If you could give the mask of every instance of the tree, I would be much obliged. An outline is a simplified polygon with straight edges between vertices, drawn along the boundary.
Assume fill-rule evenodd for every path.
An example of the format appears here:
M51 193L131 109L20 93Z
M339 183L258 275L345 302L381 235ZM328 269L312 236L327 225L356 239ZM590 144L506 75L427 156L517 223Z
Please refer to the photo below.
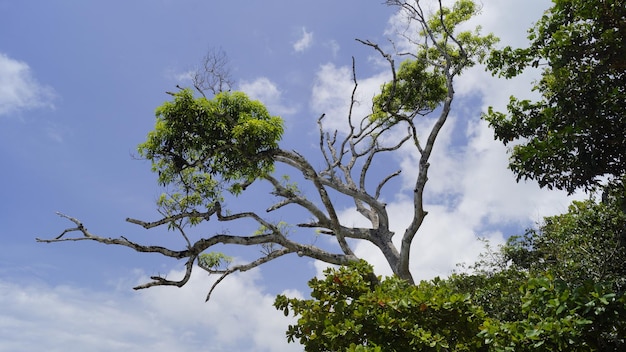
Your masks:
M297 323L289 327L286 335L290 341L298 339L309 351L622 351L626 344L626 297L624 267L626 253L623 238L626 215L621 212L619 202L598 203L588 201L574 202L566 214L545 218L542 226L519 237L512 237L507 244L495 252L490 247L470 273L455 274L446 279L436 279L411 285L395 277L371 279L372 268L363 262L336 269L327 269L324 279L313 279L308 284L313 290L310 299L297 299L279 295L275 302L275 308L298 317Z
M622 210L621 198L615 197L600 203L592 200L573 202L567 213L545 218L539 229L528 230L524 235L511 237L500 253L495 268L507 264L506 270L496 272L492 277L510 276L511 272L524 274L523 279L518 281L519 290L516 298L520 305L507 307L504 311L516 310L516 314L504 315L488 310L489 305L482 305L489 317L481 334L497 350L506 350L505 346L520 351L541 349L549 350L588 351L622 351L626 342L626 293L624 263L626 259L626 214ZM512 302L511 298L502 298L498 296L482 296L483 300L500 308L504 300Z
M457 27L472 17L479 10L471 0L460 0L450 9L438 2L438 10L429 17L419 1L386 1L405 13L409 22L405 36L415 47L413 52L389 54L381 46L369 41L359 41L379 52L389 65L392 80L382 86L380 95L374 100L371 114L359 117L348 114L346 135L324 131L325 114L318 119L320 136L319 145L324 165L318 170L300 153L278 147L283 130L281 119L270 115L263 105L240 92L219 92L210 99L205 96L197 98L187 88L171 94L175 98L158 108L155 128L139 147L139 155L152 162L152 170L158 174L158 182L167 188L157 203L163 217L155 221L126 220L148 229L164 226L179 233L183 244L182 250L136 243L124 237L114 238L104 237L87 230L80 220L60 213L76 225L52 239L37 239L41 242L88 241L125 246L140 252L158 253L171 258L186 259L186 273L182 279L175 280L159 276L151 276L151 282L135 287L139 289L161 285L183 286L188 280L195 264L209 272L221 275L216 284L229 274L248 270L285 255L294 254L338 265L358 261L349 241L360 240L372 242L383 253L394 273L403 280L414 283L409 267L411 245L427 213L423 200L431 154L440 131L449 115L455 95L453 82L457 76L483 58L496 40L492 35L481 36L478 31L459 31ZM395 234L390 230L389 215L382 199L387 184L402 171L393 171L373 182L370 178L382 156L402 147L411 147L420 155L419 172L414 181L413 198L413 219L401 236L399 248L393 241ZM262 187L260 183L270 186L270 193L279 200L267 206L267 214L253 210L233 211L226 206L226 201L236 202L251 186ZM257 229L246 235L236 235L225 231L193 238L189 233L189 227L212 219L222 222L253 222ZM263 256L246 264L227 266L228 256L212 249L221 244L239 246L261 245ZM371 227L348 227L339 220L336 207L338 197L350 199L359 211L370 223ZM337 250L319 247L290 234L294 227L315 230L315 235L329 236L336 240ZM290 204L309 214L309 221L284 223L271 216ZM425 117L434 118L435 123L424 139L417 135L415 119ZM291 176L301 178L316 195L305 196L301 185L290 181ZM356 104L355 94L358 84L353 62L354 88L350 104ZM284 177L276 174L278 168L292 172ZM409 58L396 69L396 58ZM64 237L71 233L77 233L76 237Z
M537 276L531 276L520 286L521 302L519 309L523 317L519 320L505 321L488 318L482 325L478 337L483 339L493 351L535 351L539 350L558 351L622 351L625 344L626 322L623 317L626 312L626 296L614 292L609 285L586 280L580 285L574 285L554 278L548 272Z
M493 51L488 61L488 68L494 73L507 78L515 77L530 67L542 67L542 76L532 89L541 95L540 101L521 100L511 96L507 114L490 109L485 118L494 129L495 138L506 144L517 140L511 151L510 167L519 179L536 179L541 186L566 190L571 193L578 188L588 188L596 185L603 176L620 177L626 173L626 139L623 134L626 129L626 23L626 4L621 0L604 0L600 1L580 0L555 1L553 5L529 31L530 47L514 49L510 47Z
M558 279L578 286L588 279L597 282L611 282L614 290L621 291L626 290L626 226L626 215L617 202L604 203L588 200L586 201L575 201L571 204L567 213L546 218L539 230L532 229L522 236L515 236L509 239L508 244L504 249L505 257L521 269L535 273L549 271Z
M297 324L289 327L287 335L289 341L299 340L305 347L305 351L357 351L361 350L384 351L485 351L485 345L477 336L485 317L481 308L473 304L470 293L455 292L452 285L443 280L423 281L416 285L412 285L396 276L372 280L373 268L365 262L356 262L343 267L326 269L324 279L313 278L309 283L312 299L301 300L279 295L274 305L286 315L292 313L299 317Z

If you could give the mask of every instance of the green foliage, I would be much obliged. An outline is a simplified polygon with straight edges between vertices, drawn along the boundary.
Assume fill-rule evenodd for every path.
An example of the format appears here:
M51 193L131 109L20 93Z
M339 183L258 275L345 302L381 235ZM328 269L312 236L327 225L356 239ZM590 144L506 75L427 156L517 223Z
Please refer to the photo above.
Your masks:
M469 293L453 292L451 287L443 279L411 285L395 276L381 280L374 276L372 267L363 261L337 269L331 268L326 270L324 279L313 279L308 283L312 290L312 299L306 300L291 299L281 295L276 298L275 307L288 315L292 313L300 317L297 325L290 326L287 334L289 341L299 340L308 351L480 351L483 343L475 337L483 320L483 311L472 304Z
M525 272L518 270L507 268L491 272L489 271L478 271L471 274L459 274L451 275L447 280L454 291L459 292L470 293L473 304L481 308L487 317L503 321L514 321L524 318L520 310L521 302L521 297L519 291L520 285L527 280L528 276Z
M489 319L484 323L480 335L493 351L619 351L625 347L626 325L624 318L626 311L626 296L614 294L610 285L600 284L588 280L579 285L572 285L560 280L556 280L547 273L530 279L521 286L522 300L521 310L525 319L507 322Z
M623 0L604 0L600 2L589 0L554 1L553 5L530 31L531 45L527 48L514 49L509 47L492 53L487 66L493 72L508 78L516 76L528 67L543 67L542 77L532 89L541 94L541 100L534 102L511 97L507 114L490 110L484 117L494 129L495 137L506 144L514 140L521 139L521 143L514 146L511 154L510 167L517 175L518 179L536 179L541 186L554 187L572 192L577 188L594 186L603 174L620 178L626 171L626 139L624 135L626 128L626 31L624 20L626 16L626 6Z
M513 238L496 252L489 250L469 273L451 275L446 280L437 279L412 285L395 277L383 279L375 277L371 266L364 262L354 263L347 267L326 269L324 279L312 279L308 284L312 289L311 299L301 300L279 296L275 303L276 308L298 317L298 322L287 330L288 341L300 341L307 351L622 351L626 346L626 213L622 212L623 197L609 196L602 202L573 202L568 213L545 218L541 228Z
M208 253L203 253L198 256L198 266L206 270L217 270L220 266L227 265L232 262L233 258L224 254L220 252L210 252Z
M139 154L152 162L152 169L159 174L158 180L160 184L171 187L174 191L159 198L159 206L169 213L186 211L202 205L209 207L220 198L222 191L226 188L232 193L237 194L242 191L242 182L250 182L273 170L272 151L277 148L283 132L283 122L281 118L269 115L268 111L260 102L251 100L242 92L223 92L218 94L211 100L204 98L194 98L191 90L185 89L174 94L174 100L165 103L156 110L157 119L154 130L149 133L146 141L138 146Z
M460 289L470 289L480 284L484 285L474 293L474 301L482 307L489 317L480 334L495 351L529 351L544 350L567 351L620 351L624 349L626 338L626 270L624 266L626 259L626 214L622 211L620 197L608 197L604 202L586 201L572 203L567 213L545 218L539 230L530 230L522 236L511 237L496 259L507 264L505 269L490 273L478 270L478 276L468 275L457 278ZM505 267L501 264L486 263L482 267ZM492 290L496 291L495 295L485 295ZM520 287L519 291L511 290L512 286Z
M626 227L626 215L617 201L608 203L589 201L574 201L565 214L545 218L540 230L530 230L524 235L510 238L507 245L503 250L506 257L522 270L529 270L532 274L549 271L559 279L572 284L581 284L589 279L598 282L612 282L615 290L626 290Z
M447 92L445 85L445 76L437 72L428 71L429 66L425 62L416 60L409 60L402 62L396 76L396 81L391 83L387 83L382 86L381 93L373 98L374 113L372 115L372 119L387 119L391 122L395 121L404 112L410 112L414 111L422 115L429 113L442 103L446 96Z
M478 12L475 2L468 0L456 1L452 8L444 8L431 16L428 22L431 31L421 33L428 45L422 45L415 55L414 59L403 61L396 73L395 81L382 85L381 93L374 98L372 120L380 120L392 124L406 118L411 118L417 115L425 115L431 112L444 102L448 95L447 79L446 74L456 75L466 68L474 65L476 60L481 61L492 46L498 39L492 35L480 36L480 26L473 31L466 31L455 33L457 26L468 20Z
M429 18L428 23L430 31L422 35L433 36L437 39L434 45L418 53L418 58L431 61L437 67L453 67L455 75L466 68L474 66L478 62L482 62L493 46L499 39L492 34L480 36L481 26L476 27L473 31L466 31L456 32L457 27L470 19L479 13L479 7L473 0L459 0L454 3L452 8L444 7Z

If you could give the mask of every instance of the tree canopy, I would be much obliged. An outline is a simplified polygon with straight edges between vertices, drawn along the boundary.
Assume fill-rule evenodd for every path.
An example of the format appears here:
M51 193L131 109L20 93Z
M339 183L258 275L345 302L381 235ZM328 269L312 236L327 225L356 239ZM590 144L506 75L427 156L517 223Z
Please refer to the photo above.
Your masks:
M626 171L626 140L623 135L626 130L626 26L626 5L623 0L605 0L599 1L579 0L555 1L553 5L529 31L530 46L523 48L506 48L493 51L488 61L488 67L492 72L507 78L515 77L528 68L542 68L541 77L532 88L542 96L538 101L524 100L511 97L506 114L490 109L485 118L494 129L495 137L506 144L516 141L511 152L510 167L519 179L535 179L542 186L553 187L571 192L579 188L588 188L597 184L603 176L621 177Z
M603 203L591 201L574 202L567 213L545 218L541 226L518 237L512 237L504 247L485 252L484 257L467 272L410 285L396 277L372 280L372 267L365 263L356 263L345 267L327 269L323 279L314 278L309 282L312 292L310 299L299 299L277 296L275 308L298 317L297 323L289 327L286 335L290 341L299 340L307 351L601 351L622 351L626 344L626 289L623 263L626 259L626 243L624 237L626 218L618 202Z
M300 317L297 324L289 327L287 335L289 341L299 340L305 347L305 351L358 351L360 346L375 351L414 351L429 350L478 351L483 344L476 336L484 317L483 310L472 303L470 294L454 292L453 287L443 280L425 281L413 285L395 276L384 279L372 279L373 268L362 260L337 269L328 268L323 279L314 278L309 283L312 299L302 300L278 296L275 303L276 308L284 311L285 315L292 313Z
M280 147L283 130L282 119L269 113L261 102L251 100L242 92L224 92L230 85L229 71L223 72L225 54L208 55L204 61L204 73L194 75L194 86L202 97L195 97L192 90L180 88L170 100L157 109L155 128L138 148L140 157L149 160L165 192L156 203L163 218L153 221L126 219L147 229L164 227L180 234L182 249L136 243L125 237L114 238L101 236L87 230L80 220L64 214L59 214L76 224L53 239L38 239L42 242L77 241L86 240L129 247L139 252L159 253L168 257L186 260L186 273L180 280L157 276L137 289L161 285L185 286L195 266L221 275L216 284L233 272L245 271L289 254L320 260L330 264L343 265L359 260L352 248L357 240L367 241L379 248L396 276L413 284L413 276L409 268L411 245L427 214L423 204L429 165L436 140L450 113L455 95L454 80L465 70L485 58L496 39L493 35L481 35L479 30L460 30L461 26L480 10L472 0L459 0L450 9L438 1L438 8L431 12L424 10L420 1L386 1L406 16L406 32L398 34L414 46L408 52L395 52L368 40L359 41L377 52L388 65L391 79L381 87L381 93L373 99L371 113L357 117L352 107L360 103L355 96L358 86L356 66L353 60L353 89L348 116L332 117L345 119L347 133L327 131L324 126L327 117L324 113L318 118L321 167L316 169L308 158L298 152ZM383 156L402 148L412 148L419 157L419 172L413 177L413 217L402 233L394 233L384 198L388 183L400 174L402 170L392 170L382 175L371 170L387 170ZM244 234L233 234L227 229L208 234L192 235L191 226L210 221L255 223L256 229ZM213 249L221 245L262 247L262 256L243 264L229 265L229 255ZM336 207L348 198L370 225L359 227L343 224ZM259 199L252 204L241 201L249 187L260 183L269 186L273 201L266 205L265 212L259 210ZM318 246L300 236L291 236L291 231L298 230L313 236L327 236L335 240L336 247ZM309 214L307 221L283 219L281 213L286 206L295 207ZM417 132L417 118L428 118L435 122L429 130ZM244 211L235 211L227 205L238 202ZM291 182L291 176L296 177L304 183ZM68 233L79 233L71 238Z
M152 162L152 170L158 173L158 183L174 188L159 200L160 205L168 215L178 211L189 211L199 206L210 208L221 199L223 189L236 194L242 191L242 184L250 183L273 171L274 162L272 152L278 148L278 143L283 133L283 120L277 116L271 116L263 104L258 101L252 101L243 92L219 92L211 101L204 97L194 98L191 89L184 89L177 93L172 93L174 100L166 103L156 109L157 119L154 130L149 133L146 141L138 146L140 156Z
M229 274L249 270L286 255L297 255L340 266L326 270L324 278L310 280L311 299L299 299L277 296L276 308L299 317L286 334L290 341L300 340L308 351L532 351L536 350L619 351L626 345L626 283L623 263L626 259L626 194L622 177L626 172L624 43L624 5L618 1L556 1L530 32L530 47L490 52L497 39L474 30L460 30L480 10L472 0L461 0L446 8L440 0L434 13L425 11L420 1L387 0L407 18L406 32L399 34L414 46L409 52L395 52L369 40L358 40L378 53L388 65L391 80L380 87L380 93L372 99L370 112L364 116L354 114L359 80L353 58L353 89L344 132L326 130L326 113L318 117L320 167L314 167L310 157L282 146L283 120L243 92L230 92L231 81L224 67L224 55L207 55L203 72L194 76L193 89L181 88L156 110L155 127L138 147L139 157L149 161L164 192L156 203L160 218L153 221L126 219L147 229L165 228L180 235L177 248L137 243L125 237L103 237L90 231L75 217L58 214L75 224L56 237L39 242L92 241L187 260L183 278L153 277L135 290L158 286L184 286L196 267L220 275L206 297ZM612 180L601 201L574 202L566 214L546 218L540 227L511 238L506 245L471 267L473 271L416 283L410 269L411 247L428 213L424 199L432 151L453 107L456 77L488 56L488 69L507 78L515 77L528 67L542 67L542 77L533 88L542 96L536 103L511 97L507 114L491 110L484 116L504 144L518 140L512 149L510 166L519 178L536 179L540 185L572 191L593 186L606 174ZM387 169L384 157L404 147L420 157L409 194L412 198L410 222L400 233L394 233L384 198L390 182L403 171ZM395 275L384 278L375 275L372 267L355 254L352 247L359 241L371 242L383 255ZM259 257L233 266L223 247L262 246ZM349 199L368 224L362 227L342 222L339 215L340 199ZM260 183L272 198L250 204L239 198ZM254 230L233 234L223 223L253 223ZM222 223L206 235L193 226L212 221ZM285 207L296 207L307 218L283 218ZM433 122L425 133L416 131L422 117ZM334 240L333 246L315 245L317 235ZM291 182L291 175L304 182ZM241 207L228 207L234 201Z

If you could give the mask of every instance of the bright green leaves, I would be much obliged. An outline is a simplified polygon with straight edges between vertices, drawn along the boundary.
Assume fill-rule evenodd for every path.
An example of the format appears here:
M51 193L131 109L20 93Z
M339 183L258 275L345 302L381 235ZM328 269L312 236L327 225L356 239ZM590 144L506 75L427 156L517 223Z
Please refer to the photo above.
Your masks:
M586 188L595 185L602 176L609 175L618 178L626 172L626 140L623 135L626 128L626 50L626 29L623 20L626 16L626 7L623 0L592 1L588 0L555 1L555 3L528 33L532 44L527 48L514 49L509 47L493 52L488 61L488 69L494 73L507 78L515 77L528 67L542 68L542 78L535 83L533 90L541 94L541 99L533 104L528 101L511 98L505 115L491 111L484 117L494 128L495 138L507 143L517 138L524 141L512 150L510 166L519 179L524 178L536 179L541 186L554 187L572 192L581 187Z
M483 320L482 311L471 304L469 294L456 293L442 280L421 283L415 286L395 277L387 278L381 282L374 278L372 267L362 261L346 267L326 270L324 279L314 279L309 282L313 299L307 300L290 299L281 295L276 299L275 306L287 315L291 313L300 317L297 324L289 327L287 334L289 341L297 339L304 344L307 351L439 351L447 350L464 351L477 351L483 343L475 337Z
M171 171L177 173L186 168L194 168L219 177L224 180L254 179L271 170L273 163L270 152L277 147L283 131L282 119L270 115L260 102L249 100L245 94L240 92L228 93L220 93L212 100L201 98L194 98L190 90L183 90L175 94L174 101L166 102L156 110L157 120L155 130L150 133L146 142L138 146L141 155L155 162L155 168L160 172ZM167 175L161 174L160 181L167 184L170 180Z
M149 133L146 141L138 146L139 154L152 162L152 169L159 174L159 183L172 188L170 193L159 200L159 205L173 212L186 211L201 205L209 207L220 199L221 193L225 188L237 195L243 188L240 183L251 182L273 170L272 151L276 149L283 132L283 120L279 117L271 116L261 102L250 100L243 92L218 93L212 100L194 97L191 90L186 89L174 94L174 100L165 103L156 109L157 119L154 130Z
M429 32L423 32L422 35L431 36L435 43L426 50L419 51L417 58L430 60L437 65L441 67L452 67L456 73L459 73L465 68L473 66L477 61L479 62L483 60L493 45L499 40L492 33L485 36L480 35L480 26L475 28L474 31L466 31L456 32L457 27L461 24L469 20L474 16L478 14L479 9L475 2L471 0L459 0L450 8L444 7L431 16L427 23L429 28Z
M477 5L472 0L459 0L450 8L444 7L432 15L427 22L428 28L419 34L423 37L415 41L419 43L417 53L412 53L413 58L402 62L396 73L395 80L382 86L380 95L374 97L372 119L381 121L386 124L394 124L401 120L409 120L418 115L425 115L431 112L441 105L449 95L453 78L465 69L483 60L498 39L491 34L484 36L480 35L480 26L473 31L456 31L457 27L478 13Z
M224 254L220 252L210 252L208 253L203 253L198 256L198 266L208 271L215 270L219 269L222 266L227 265L232 262L233 258Z
M412 60L402 62L396 76L396 82L384 84L380 95L375 96L373 100L374 110L372 115L372 119L377 120L382 120L387 119L391 123L397 122L398 117L407 112L424 115L434 110L445 98L447 93L445 76L432 70L424 61Z
M448 32L452 33L458 24L465 22L472 18L477 12L477 6L472 0L461 0L454 3L452 8L444 7L435 13L427 22L427 24L431 31L438 33L442 33L446 36Z

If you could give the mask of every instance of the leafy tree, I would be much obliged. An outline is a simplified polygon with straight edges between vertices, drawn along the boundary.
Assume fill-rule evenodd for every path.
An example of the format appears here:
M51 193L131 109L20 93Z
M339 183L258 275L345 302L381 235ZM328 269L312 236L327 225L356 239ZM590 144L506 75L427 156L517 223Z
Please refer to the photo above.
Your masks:
M324 130L325 114L318 119L322 167L316 170L303 154L279 146L283 128L281 118L271 115L261 103L250 99L242 92L223 92L230 86L228 72L211 77L212 71L223 68L223 55L208 55L203 65L208 75L194 75L194 86L203 95L196 98L188 88L171 94L173 99L158 108L155 128L139 147L139 155L150 161L160 183L167 190L157 203L162 219L148 222L130 218L126 220L148 229L164 226L180 234L182 249L136 243L124 237L114 238L100 236L90 231L76 218L60 214L76 225L52 239L37 239L42 242L88 241L125 246L140 252L158 253L168 257L186 260L186 273L180 280L156 276L136 289L160 285L182 286L187 282L196 264L211 273L221 274L216 284L229 274L250 269L285 255L294 254L338 265L344 265L358 260L351 247L357 240L372 242L383 253L394 273L408 284L414 283L409 267L411 245L427 213L423 201L430 159L437 138L452 108L455 78L466 69L485 57L496 39L491 35L483 36L477 31L462 31L457 28L479 10L471 0L460 0L448 9L439 1L439 10L429 16L423 9L420 1L386 1L407 15L409 31L401 34L416 46L413 52L387 54L384 48L370 41L360 41L380 54L388 62L392 80L381 87L381 94L373 100L372 113L365 116L354 116L352 108L346 118L348 130L346 134L329 133ZM373 180L371 170L380 169L383 157L404 146L412 147L419 156L419 171L414 180L413 197L413 217L401 236L400 247L393 243L395 233L390 230L389 215L383 200L389 181L400 174L400 169ZM248 234L233 234L227 231L193 237L189 227L211 220L226 222L255 223ZM221 244L236 246L262 245L262 256L245 264L228 265L230 257L213 249ZM346 199L352 201L357 209L371 224L366 227L350 227L340 222L336 206ZM258 199L251 205L243 199L252 185L258 190L269 186L269 193L278 199L268 205L265 213L258 211ZM289 236L295 228L313 229L312 236L328 236L336 241L336 248L316 246L302 236ZM288 205L307 212L307 220L292 218L286 225L280 211ZM418 136L415 118L425 116L435 121L431 130ZM351 105L358 103L355 98L358 82L354 71L354 88ZM226 206L230 201L247 210L242 211ZM304 185L290 182L290 177L302 180ZM287 173L284 177L275 170ZM65 236L76 232L76 237ZM399 68L396 60L402 58Z
M480 336L496 351L524 351L547 350L570 351L621 351L626 343L626 294L624 263L626 259L626 214L621 210L622 204L620 198L614 197L602 202L591 200L573 202L567 213L545 218L539 229L527 231L524 235L511 237L492 262L485 261L479 264L478 277L487 283L473 298L485 311L488 316ZM505 295L484 295L494 288L494 283L499 284L504 281ZM453 279L465 284L465 288L477 281L474 274ZM511 290L510 282L517 282L518 291ZM505 268L500 270L489 270L492 268Z
M544 273L526 280L520 287L522 320L504 321L488 318L482 326L479 337L495 351L622 351L625 345L626 325L624 318L626 311L626 295L613 293L612 286L587 280L578 285L570 284Z
M509 297L492 296L478 295L475 301L480 302L489 317L481 334L495 350L533 351L538 350L584 351L622 351L626 342L626 273L624 265L626 258L626 214L622 210L622 203L620 197L611 197L602 202L592 200L572 202L567 213L545 218L539 229L527 231L524 235L511 237L492 263L483 262L480 273L484 274L489 267L503 268L506 263L506 269L494 272L491 277L511 277L511 273L523 274L517 282L520 289L516 295L514 291L506 291ZM510 314L497 313L489 309L492 305L497 307ZM470 276L461 280L476 281ZM507 303L516 301L520 303L512 306ZM492 284L483 289L488 291Z
M483 311L472 303L470 294L455 292L444 280L424 281L414 286L395 276L382 280L373 278L373 268L365 262L356 262L337 269L332 268L326 269L324 279L313 278L308 284L312 289L312 299L302 300L278 296L275 303L276 308L284 311L285 315L292 314L300 316L297 324L289 327L287 334L289 342L299 339L307 351L356 351L360 350L383 351L476 351L485 350L485 346L477 336L484 317Z
M514 49L510 47L492 52L487 67L499 75L509 78L519 75L528 67L542 67L542 76L532 89L542 95L539 101L521 100L511 96L507 114L490 109L485 118L494 129L495 137L506 144L518 140L512 148L510 166L519 179L536 179L541 186L554 187L572 192L580 187L587 188L597 184L600 178L605 175L619 178L626 173L626 139L623 134L626 129L626 34L626 5L623 0L553 0L554 4L529 31L530 47Z
M470 273L456 274L444 280L438 279L410 285L396 277L372 279L372 268L363 263L326 271L324 279L313 279L308 283L313 290L310 299L296 299L279 296L275 303L276 308L299 317L298 322L287 330L289 341L298 339L308 351L407 351L617 351L622 351L626 345L626 297L624 267L626 249L623 239L626 216L620 209L620 201L597 202L590 201L574 202L566 214L545 218L542 226L521 236L511 238L507 244L496 251L489 248Z
M549 271L558 279L571 284L579 285L588 280L599 282L611 282L614 289L621 291L626 290L626 227L626 213L622 212L618 203L605 203L589 200L585 201L575 201L570 205L568 213L545 218L540 230L529 230L525 235L511 238L504 250L505 257L521 269L534 273Z

